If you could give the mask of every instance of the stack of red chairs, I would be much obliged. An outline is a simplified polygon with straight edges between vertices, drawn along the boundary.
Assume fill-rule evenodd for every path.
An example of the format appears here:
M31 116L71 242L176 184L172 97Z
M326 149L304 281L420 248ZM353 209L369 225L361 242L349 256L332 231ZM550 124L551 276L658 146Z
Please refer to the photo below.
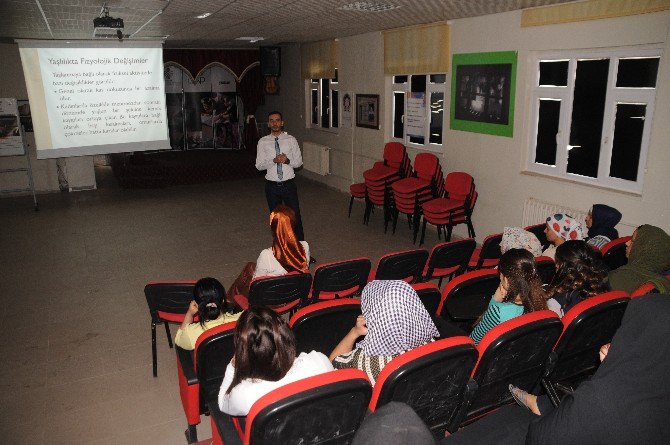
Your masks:
M411 165L404 146L399 143L387 143L384 150L384 162L378 162L370 169L364 172L366 195L366 208L364 218L364 223L367 224L369 220L371 212L375 206L383 206L384 210L384 214L385 232L387 229L390 219L392 204L392 198L391 187L393 183L409 175L411 171Z
M413 240L416 241L421 213L421 205L425 202L442 195L444 178L442 169L438 159L434 154L428 153L418 153L415 159L414 166L414 175L395 182L392 185L394 203L393 224L393 230L394 234L397 224L398 214L401 213L408 215L408 220L413 230Z

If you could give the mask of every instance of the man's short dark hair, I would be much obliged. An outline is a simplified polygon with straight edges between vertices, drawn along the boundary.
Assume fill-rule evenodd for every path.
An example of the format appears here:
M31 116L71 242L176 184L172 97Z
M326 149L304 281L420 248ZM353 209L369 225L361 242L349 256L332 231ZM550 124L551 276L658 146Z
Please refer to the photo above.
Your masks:
M283 117L281 112L279 111L272 111L268 113L268 120L271 115L275 115L275 114L280 116L280 117L283 122Z

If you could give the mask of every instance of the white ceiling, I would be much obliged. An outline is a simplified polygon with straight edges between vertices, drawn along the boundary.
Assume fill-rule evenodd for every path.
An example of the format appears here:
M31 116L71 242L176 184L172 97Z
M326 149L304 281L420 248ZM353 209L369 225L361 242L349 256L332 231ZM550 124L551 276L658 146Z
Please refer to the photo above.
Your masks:
M63 39L90 39L93 34L93 19L100 15L103 3L108 5L111 17L124 19L125 25L124 33L135 38L153 38L167 36L166 47L228 48L253 47L260 45L314 41L412 25L490 14L536 6L563 3L569 0L373 0L364 1L348 0L95 0L0 0L0 38L5 41L16 38ZM379 12L349 11L339 8L352 3L365 3L395 5L396 9ZM254 44L234 40L243 36L262 36L266 40ZM204 13L212 13L209 17L200 20L195 17Z

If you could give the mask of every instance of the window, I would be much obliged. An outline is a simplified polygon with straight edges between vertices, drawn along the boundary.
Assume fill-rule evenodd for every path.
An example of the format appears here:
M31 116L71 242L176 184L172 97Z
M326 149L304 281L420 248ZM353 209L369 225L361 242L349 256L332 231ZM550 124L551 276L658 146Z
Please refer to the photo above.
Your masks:
M533 133L531 138L528 170L626 191L641 192L655 96L656 81L661 50L610 50L578 53L541 55L536 61L536 74L533 90Z
M309 121L309 125L313 128L339 128L339 101L338 78L337 69L335 69L335 78L312 79L308 80L309 92L308 97L310 113L308 113Z
M441 147L443 139L445 95L446 87L446 74L431 74L427 75L397 75L392 78L392 114L391 137L405 144L428 148L432 147L436 148Z

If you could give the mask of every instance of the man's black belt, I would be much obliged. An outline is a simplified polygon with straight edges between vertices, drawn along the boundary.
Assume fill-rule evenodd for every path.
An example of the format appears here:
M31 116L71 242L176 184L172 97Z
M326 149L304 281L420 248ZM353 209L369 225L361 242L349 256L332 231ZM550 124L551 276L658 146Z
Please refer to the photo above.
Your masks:
M295 182L293 178L288 180L282 181L277 181L265 180L268 182L273 185L280 186L281 186Z

